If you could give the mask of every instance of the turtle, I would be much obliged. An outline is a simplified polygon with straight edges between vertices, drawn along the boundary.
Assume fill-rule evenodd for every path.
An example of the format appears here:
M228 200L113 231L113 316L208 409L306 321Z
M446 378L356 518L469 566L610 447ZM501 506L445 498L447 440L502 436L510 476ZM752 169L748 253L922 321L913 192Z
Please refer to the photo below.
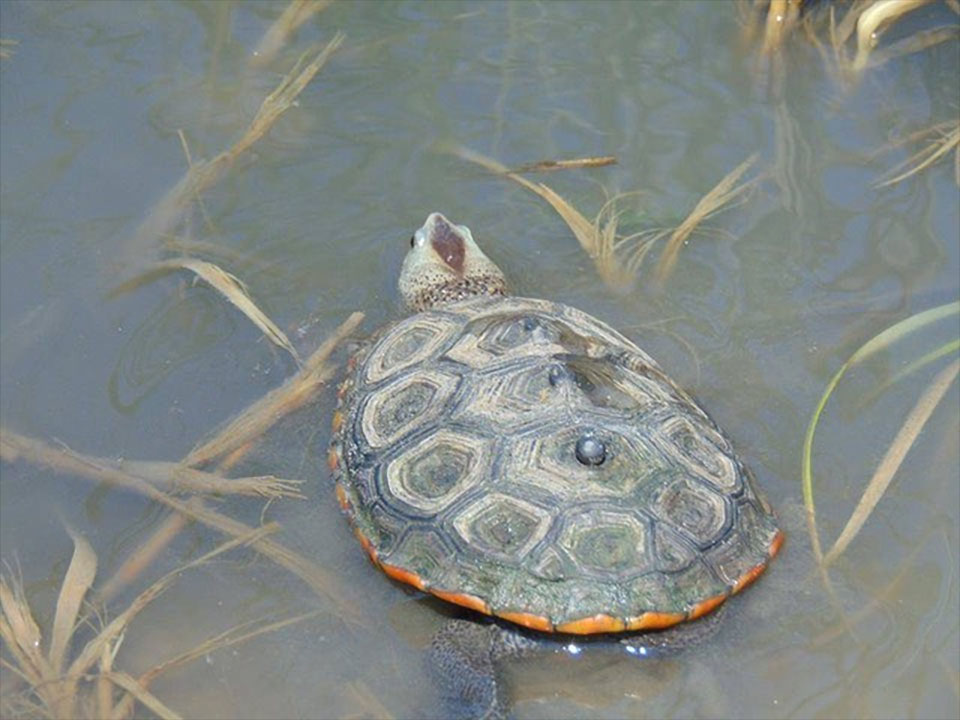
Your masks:
M668 647L678 623L707 628L722 602L757 579L785 539L772 509L728 439L706 413L636 344L601 320L560 302L509 295L505 273L479 248L469 229L434 211L413 235L400 272L399 290L409 314L377 331L347 362L347 374L337 392L328 459L338 502L370 560L391 578L494 621L455 620L436 635L430 649L444 688L484 718L504 716L506 703L493 673L500 658L525 654L550 639L576 636L629 637L645 633L659 640L627 648Z

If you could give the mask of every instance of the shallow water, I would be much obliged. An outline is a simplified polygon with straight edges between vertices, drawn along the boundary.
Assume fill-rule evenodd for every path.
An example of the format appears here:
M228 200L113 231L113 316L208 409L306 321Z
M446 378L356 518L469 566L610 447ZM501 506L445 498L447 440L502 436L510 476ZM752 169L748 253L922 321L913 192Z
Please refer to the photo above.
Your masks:
M213 428L295 372L292 362L211 289L171 274L115 298L108 292L159 255L162 238L135 239L136 228L187 168L177 133L182 128L194 158L211 157L234 142L301 51L344 30L346 43L267 136L212 189L179 237L216 246L201 254L241 277L261 306L307 353L355 309L365 310L367 332L400 313L394 281L411 233L433 209L467 224L521 293L574 304L626 331L694 394L734 440L783 519L788 543L763 580L733 602L726 628L704 648L654 663L598 653L547 656L509 668L516 717L951 717L960 714L958 390L950 388L864 529L830 572L836 597L830 598L817 575L802 505L800 465L804 431L823 389L844 360L876 333L914 313L956 300L960 289L960 205L950 160L888 189L871 185L909 152L875 150L922 127L957 117L960 54L956 40L873 68L855 88L841 88L811 45L791 43L783 91L770 93L741 37L735 6L718 3L338 3L316 15L266 69L247 62L281 5L249 3L0 3L0 35L19 41L0 69L0 421L9 428L103 457L176 461ZM283 523L278 539L332 572L360 622L350 623L294 576L260 558L236 552L186 574L133 623L116 659L133 675L241 621L321 609L319 617L223 650L158 679L154 692L189 717L407 717L444 711L422 665L423 649L446 609L388 581L370 566L344 523L328 485L324 457L334 393L328 391L311 407L273 430L239 471L304 479L306 502L220 499L216 508L254 525L264 518ZM643 190L623 218L624 232L677 223L718 180L755 151L767 178L746 203L709 221L719 232L690 239L663 291L653 289L651 262L629 291L610 291L553 209L523 189L436 150L438 141L456 141L511 165L565 157L616 154L617 166L539 176L591 217L609 193ZM39 620L48 624L71 549L65 523L85 534L99 555L102 581L166 514L140 497L19 463L2 464L1 558L19 567ZM813 457L819 529L825 547L839 534L871 474L918 397L955 355L942 358L871 401L869 391L913 360L957 336L955 315L870 360L843 380L821 419ZM193 525L179 535L137 587L115 601L116 613L151 579L214 546L219 536ZM956 20L935 6L917 13L897 34Z

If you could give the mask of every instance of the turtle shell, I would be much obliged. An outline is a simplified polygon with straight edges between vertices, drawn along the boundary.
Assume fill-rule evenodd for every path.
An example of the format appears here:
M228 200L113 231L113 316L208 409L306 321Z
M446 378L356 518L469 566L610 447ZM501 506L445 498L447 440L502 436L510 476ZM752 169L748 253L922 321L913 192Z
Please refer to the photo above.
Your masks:
M385 328L349 362L349 376L340 387L329 459L340 502L370 558L390 576L450 601L539 630L584 633L662 628L705 614L757 578L783 540L770 507L716 425L641 349L604 323L565 304L513 297L471 300L419 313Z

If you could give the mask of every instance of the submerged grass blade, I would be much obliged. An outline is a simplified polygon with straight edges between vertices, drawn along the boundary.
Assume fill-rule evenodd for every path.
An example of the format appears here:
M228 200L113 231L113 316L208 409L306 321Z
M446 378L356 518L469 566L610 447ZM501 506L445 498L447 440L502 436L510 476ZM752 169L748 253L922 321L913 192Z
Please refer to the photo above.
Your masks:
M907 169L886 180L876 183L875 187L884 187L898 183L930 167L951 151L960 152L960 123L952 131L931 142L925 147L896 167L892 172L896 172L905 166Z
M208 494L239 495L269 498L288 497L302 500L305 496L298 489L303 481L279 478L274 475L234 477L228 478L214 473L198 470L175 463L160 461L122 461L116 465L160 487L175 491Z
M248 535L254 529L242 523L206 507L196 498L191 502L185 502L158 490L149 483L135 476L97 464L99 459L81 455L66 448L54 448L41 441L14 433L0 427L0 460L11 461L17 459L49 467L58 472L110 483L145 496L177 511L189 518L231 536L240 537ZM355 604L344 591L342 584L328 571L271 538L261 538L251 546L260 553L300 577L315 593L333 606L332 611L339 619L359 624L360 620ZM40 660L45 666L46 660L41 656Z
M136 679L138 686L146 690L158 676L203 657L212 652L244 642L255 637L319 615L321 611L314 611L262 625L247 631L248 628L256 625L258 621L247 622L207 639L197 646L148 670ZM122 699L118 704L116 710L116 717L128 717L133 714L135 698L131 695Z
M119 592L133 582L159 555L179 533L188 522L186 517L179 513L173 512L166 519L122 564L96 593L101 603L106 604Z
M883 49L874 51L866 64L864 68L872 68L899 57L921 51L938 44L956 39L960 30L960 26L950 25L917 32Z
M244 136L229 149L226 154L233 158L244 152L266 134L277 120L293 103L299 94L320 70L346 38L342 32L338 32L318 54L315 47L304 53L291 71L274 91L265 98ZM315 52L313 59L304 65L304 59Z
M97 567L97 557L87 540L71 529L66 528L74 543L74 552L63 582L57 603L51 636L49 659L53 673L58 676L62 674L63 666L81 604L95 578Z
M894 22L903 15L932 1L933 0L879 0L869 6L861 12L856 24L857 44L857 53L853 62L853 71L863 70L868 63L870 53L876 43L876 39L881 28Z
M113 690L107 676L113 669L112 665L115 655L114 649L107 645L102 649L95 689L96 697L97 717L109 719L114 717L113 698Z
M211 652L245 642L260 635L278 630L288 626L319 615L321 611L317 610L261 625L250 630L245 629L257 625L259 621L253 621L231 629L207 639L199 645L183 653L152 668L140 676L139 681L144 687L148 687L156 677L177 667L194 661Z
M497 161L462 146L455 145L440 145L442 149L467 161L475 163L496 174L502 175L526 188L548 202L568 225L583 248L593 259L597 253L598 243L596 230L593 223L584 216L574 207L551 188L543 183L535 183L524 178Z
M617 158L613 156L599 156L573 159L557 160L547 160L528 164L513 168L508 172L517 173L549 172L561 170L604 167L617 164Z
M190 271L210 285L239 310L252 322L275 344L288 352L300 366L302 362L297 352L285 334L252 300L245 285L235 276L210 262L186 258L180 258L157 263L147 270L143 275L152 277L157 274L176 271L181 269ZM138 276L116 288L112 294L117 294L138 286L143 282L143 278Z
M934 529L931 525L923 529L922 537L914 544L910 551L899 563L897 570L893 575L889 582L843 622L839 622L823 629L810 641L812 647L819 648L842 635L885 606L893 606L896 602L896 596L910 572L915 572L917 568L915 561ZM949 542L941 530L941 534L949 549Z
M227 150L209 160L199 160L192 163L187 172L164 196L151 211L135 232L130 247L139 254L138 259L153 256L153 243L159 237L170 235L184 219L194 199L216 184L239 156L266 135L276 121L293 103L301 91L313 78L342 43L345 36L340 32L307 64L303 65L303 55L292 70L272 93L264 99L256 115L243 136ZM312 47L307 54L317 52Z
M940 358L960 350L960 338L944 344L911 362L875 388L860 401L861 408L866 406L891 387L907 377Z
M182 716L172 710L140 684L136 679L126 673L120 672L111 672L106 674L107 679L128 693L152 712L164 720L180 720Z
M882 459L853 513L831 549L827 553L823 560L824 565L828 566L843 553L862 528L887 489L894 475L929 418L960 372L960 359L941 370L913 408Z
M222 554L239 546L252 545L263 540L267 534L274 532L280 527L275 523L270 524L239 534L196 559L166 574L138 595L131 603L126 610L112 620L95 638L91 639L70 666L69 677L74 679L87 672L100 657L104 648L109 646L127 627L136 615L171 585L185 570L201 565Z
M178 463L154 461L119 461L80 454L66 447L53 448L44 442L0 428L0 459L13 461L22 456L30 462L45 465L62 472L75 473L94 480L115 484L136 490L136 483L145 483L159 490L228 495L232 494L271 498L283 497L302 498L299 488L299 481L282 479L271 476L227 478L211 473L188 468Z
M319 387L333 376L334 370L326 362L337 345L357 327L364 317L362 313L353 313L305 362L299 372L284 383L255 402L229 423L212 438L194 449L182 461L184 466L196 466L236 450L263 434L267 429L285 415L300 407L311 398Z
M295 31L315 14L329 6L333 0L292 0L269 28L261 39L253 53L250 63L255 66L263 66L269 64Z
M600 215L593 221L589 220L569 202L544 183L530 181L495 160L456 144L439 144L440 149L468 161L479 165L494 173L501 175L519 184L542 198L556 211L568 226L583 249L593 261L601 278L613 289L622 287L628 279L623 267L614 257L611 247L616 225L614 219L601 228ZM605 243L604 232L608 226L614 230Z
M40 651L40 630L23 595L22 586L15 578L8 582L6 577L0 576L0 636L13 656L21 673L34 686L39 686L52 675L47 661Z
M813 490L812 467L812 450L815 433L821 415L836 386L848 369L898 340L945 317L960 314L960 302L953 302L930 309L914 315L888 328L872 338L855 352L840 368L828 384L812 416L805 435L802 453L802 474L801 478L804 502L812 548L819 565L823 568L823 554L816 523L816 510Z
M759 155L753 154L730 172L698 202L690 214L672 233L658 261L655 276L655 283L662 287L673 271L680 251L695 229L705 220L730 206L734 202L742 198L757 183L758 177L737 185L738 180L756 161Z

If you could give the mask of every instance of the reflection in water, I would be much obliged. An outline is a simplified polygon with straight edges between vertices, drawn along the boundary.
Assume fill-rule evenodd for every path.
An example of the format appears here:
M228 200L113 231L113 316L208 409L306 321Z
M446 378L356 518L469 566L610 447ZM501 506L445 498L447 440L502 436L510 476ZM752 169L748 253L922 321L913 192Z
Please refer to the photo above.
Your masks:
M212 292L191 288L182 295L176 294L152 313L131 335L129 340L120 353L108 383L108 390L112 406L119 412L127 414L135 412L140 402L182 365L200 356L218 342L229 336L232 330L232 322L222 300Z
M411 229L434 209L465 219L520 293L580 306L626 333L710 408L770 495L792 540L777 565L735 607L722 632L701 650L654 664L584 653L515 664L508 677L520 717L949 717L957 714L960 629L956 383L935 411L863 530L830 570L837 603L822 588L810 552L799 482L803 432L825 384L854 349L896 321L957 299L960 260L954 157L886 187L874 183L922 147L895 141L956 120L958 44L951 35L910 55L879 54L916 30L957 22L948 3L929 3L892 24L854 83L837 83L840 55L827 43L821 53L803 37L803 16L783 42L783 93L757 92L737 50L741 31L733 5L711 3L332 4L305 22L265 67L249 61L282 6L212 3L0 3L5 55L0 66L0 339L0 421L10 426L106 457L172 457L267 388L270 349L231 329L239 316L208 288L192 287L143 309L168 283L105 302L103 271L125 256L143 262L164 240L195 248L211 242L249 261L238 272L280 327L295 325L316 308L317 335L325 335L358 308L368 312L367 327L378 327L397 314L393 283ZM252 526L275 518L283 523L283 542L323 567L361 620L348 627L326 616L205 657L158 680L156 692L188 716L412 717L441 708L421 664L422 644L449 611L417 600L417 635L394 615L413 595L369 568L338 515L324 461L333 392L279 426L245 458L236 472L306 479L308 502L222 499L219 510ZM772 167L779 197L757 192L749 202L709 221L717 231L684 247L663 293L652 293L646 265L635 285L610 293L568 228L540 198L433 150L438 139L462 143L514 167L542 158L617 156L619 165L551 173L546 182L588 216L620 187L643 191L618 218L624 233L679 224L695 199L744 158L759 152L758 169ZM4 561L18 559L32 607L53 608L55 592L38 580L63 574L72 550L52 518L59 512L89 540L112 575L110 547L149 535L163 520L147 501L105 485L85 495L75 484L20 463L3 463L0 536ZM862 406L869 390L893 379L917 357L903 346L882 352L840 384L816 434L817 519L825 541L838 537L874 467L930 379L956 356L946 354ZM120 645L117 665L147 671L162 648L170 658L233 625L279 610L332 607L271 563L227 560L175 583ZM286 114L202 196L207 215L189 237L159 238L149 253L130 245L139 221L185 173L176 131L184 130L194 159L211 158L242 136L266 96L301 53L339 29L347 39ZM216 541L205 527L190 527L154 561L160 574L200 555ZM925 352L955 338L955 324L911 347ZM848 64L857 55L853 20L839 27ZM223 372L223 356L249 360L249 372ZM177 404L177 432L152 412Z

